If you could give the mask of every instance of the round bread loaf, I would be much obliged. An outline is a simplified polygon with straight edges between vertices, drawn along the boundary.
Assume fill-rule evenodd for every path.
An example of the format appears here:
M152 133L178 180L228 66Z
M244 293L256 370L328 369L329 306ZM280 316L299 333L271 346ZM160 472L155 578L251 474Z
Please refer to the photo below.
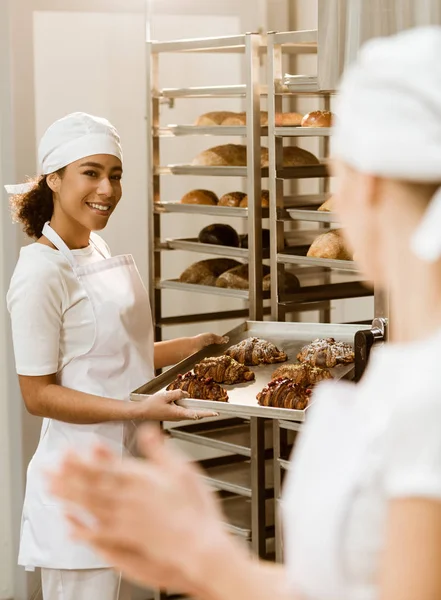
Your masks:
M235 247L239 247L240 243L239 236L234 228L227 224L214 224L204 227L200 232L198 238L199 242L206 244L210 244Z
M301 121L301 127L331 127L332 125L333 114L329 111L313 111L305 115Z
M341 260L353 260L352 254L345 245L341 230L332 230L323 234L322 234L315 239L308 251L307 256L310 257Z
M196 119L195 124L197 126L208 126L206 127L214 126L218 126L222 125L224 120L230 116L234 115L236 113L229 111L214 111L206 113L201 115Z
M300 126L304 115L294 112L289 112L287 113L275 114L275 125L278 127L291 126Z
M333 198L331 195L318 209L318 211L328 212L332 212L334 210L333 205Z
M208 259L200 261L191 265L183 272L179 278L181 282L186 283L205 285L210 285L214 286L218 277L226 271L241 265L242 264L233 259L223 258L216 258L214 259Z
M267 190L262 190L261 193L261 206L264 207L269 207L269 191ZM243 208L247 208L248 206L248 195L244 195L244 197L240 203L240 207Z
M247 160L247 151L246 146L237 144L226 144L207 149L194 158L191 165L200 166L246 166Z
M226 117L222 122L222 126L245 126L246 124L246 113L244 112L240 112L236 113L232 113L226 116Z
M223 195L219 200L219 206L239 207L244 198L246 198L246 194L243 192L231 192Z
M195 189L197 190L192 190L186 194L181 198L180 202L184 204L189 204L212 205L217 205L218 201L217 195L213 192L209 190L199 189Z
M283 167L294 167L316 165L321 163L314 154L297 146L287 146L283 148ZM269 166L269 154L267 148L263 147L261 150L261 165L263 168Z

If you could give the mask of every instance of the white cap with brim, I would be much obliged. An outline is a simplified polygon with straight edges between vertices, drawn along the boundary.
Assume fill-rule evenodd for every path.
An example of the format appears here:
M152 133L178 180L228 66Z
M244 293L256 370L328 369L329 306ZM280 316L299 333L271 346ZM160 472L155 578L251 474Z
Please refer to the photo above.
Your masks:
M383 177L415 182L439 183L440 187L433 197L411 241L413 251L420 259L431 262L441 258L441 27L432 26L407 30L391 37L372 40L363 47L357 60L345 73L341 84L332 143L333 155L360 171Z
M56 121L47 129L40 142L38 151L39 173L45 175L52 173L84 157L100 154L107 154L117 157L122 161L123 155L119 136L117 131L108 120L81 112L77 112L68 115ZM6 191L10 194L20 194L25 193L34 187L32 183L25 183L16 185L5 185Z

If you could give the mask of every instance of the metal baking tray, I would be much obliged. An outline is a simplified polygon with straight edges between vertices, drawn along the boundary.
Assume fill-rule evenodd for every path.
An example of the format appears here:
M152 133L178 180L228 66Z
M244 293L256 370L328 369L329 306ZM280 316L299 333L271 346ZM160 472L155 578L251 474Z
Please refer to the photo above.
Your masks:
M169 126L155 128L153 132L156 137L168 138L186 136L225 136L232 137L236 136L243 137L247 136L247 126L226 126L220 125L210 126L188 125L167 125ZM274 135L282 137L326 137L330 136L332 132L331 128L292 126L276 126ZM268 137L268 127L261 127L261 137Z
M292 126L276 126L275 129L275 135L281 137L327 137L332 135L332 131L331 128L310 127Z
M225 288L196 284L183 283L177 279L171 279L169 280L163 280L156 282L156 289L167 289L184 291L200 293L235 298L248 301L249 299L249 290L244 290L229 288ZM263 298L269 298L269 292L263 292ZM215 314L213 314L213 318L215 318Z
M210 486L218 490L225 491L250 498L252 497L251 480L251 468L250 461L231 462L231 458L228 456L229 463L226 459L224 464L214 464L212 467L210 463L220 459L208 459L200 463L204 471L204 478ZM273 487L273 459L269 459L265 461L265 478L266 488L269 492Z
M213 176L240 177L245 179L248 175L247 166L198 166L187 164L175 164L172 165L156 167L154 171L154 175L165 175L169 174L178 175ZM313 165L298 167L286 167L278 171L277 176L283 178L288 179L319 178L328 176L327 166L324 163L319 165ZM261 168L261 178L269 178L269 168Z
M252 500L243 497L222 498L221 505L223 513L227 521L225 525L230 532L250 540L252 535L251 526L251 504ZM266 511L266 516L265 521L268 525L266 529L266 537L270 537L273 533L275 516L274 513L274 501L268 501L265 503Z
M167 247L171 249L188 251L221 256L243 259L248 261L249 255L249 249L245 248L240 248L213 244L201 243L195 238L186 238L182 239L167 239L166 241ZM269 249L264 249L262 252L262 258L267 259L269 258Z
M284 264L292 264L301 266L320 267L345 271L359 272L360 270L358 265L355 261L319 258L306 256L302 254L282 253L277 254L277 262Z
M327 223L331 224L332 223L339 224L339 219L337 214L333 212L322 211L312 208L305 208L301 209L295 208L287 208L286 211L291 219L303 221L316 222Z
M276 322L259 322L247 321L227 334L230 338L229 343L221 346L211 346L188 358L138 389L131 394L131 400L139 400L141 396L149 395L162 390L174 380L178 374L187 372L193 368L196 363L206 357L220 355L230 346L248 337L253 336L264 338L274 343L288 354L288 363L296 362L296 355L304 345L317 338L332 337L340 341L353 342L354 336L356 332L369 326L351 325L296 323ZM233 386L224 386L229 395L229 403L202 400L186 399L180 402L183 406L194 408L198 407L236 416L273 418L282 420L304 422L308 409L302 411L259 406L256 396L271 379L272 374L279 364L253 367L256 377L255 382ZM353 371L353 365L335 367L332 371L335 378L350 377Z
M155 213L161 214L166 213L202 214L210 216L248 218L248 208L231 207L218 205L219 206L213 206L205 205L165 202L163 203L155 203L154 208ZM262 218L269 218L269 208L262 208Z

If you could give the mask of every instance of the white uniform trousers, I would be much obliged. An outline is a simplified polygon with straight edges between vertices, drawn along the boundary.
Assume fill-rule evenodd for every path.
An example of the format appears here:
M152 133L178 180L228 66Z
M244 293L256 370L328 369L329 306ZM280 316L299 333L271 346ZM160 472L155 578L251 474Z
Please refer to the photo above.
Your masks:
M42 568L41 573L42 582L43 600L130 600L131 596L131 585L121 580L120 574L115 572L111 569L58 570Z

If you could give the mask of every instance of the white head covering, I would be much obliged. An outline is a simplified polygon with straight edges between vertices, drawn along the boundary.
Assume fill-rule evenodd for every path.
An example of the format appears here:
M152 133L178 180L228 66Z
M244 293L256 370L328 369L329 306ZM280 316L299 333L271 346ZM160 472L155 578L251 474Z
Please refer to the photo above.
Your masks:
M117 131L108 120L81 112L77 112L68 115L54 122L45 132L40 142L38 151L39 173L45 175L52 173L84 157L99 154L107 154L118 157L122 162L122 150L119 136ZM6 191L11 194L18 194L27 192L32 188L32 184L5 185Z
M334 155L360 171L390 178L419 182L441 183L441 27L434 26L411 29L391 37L378 39L368 42L361 51L357 61L348 69L343 78L336 111L337 115L332 142ZM412 250L420 258L427 261L436 261L441 255L441 187L433 197L427 210L412 239Z

